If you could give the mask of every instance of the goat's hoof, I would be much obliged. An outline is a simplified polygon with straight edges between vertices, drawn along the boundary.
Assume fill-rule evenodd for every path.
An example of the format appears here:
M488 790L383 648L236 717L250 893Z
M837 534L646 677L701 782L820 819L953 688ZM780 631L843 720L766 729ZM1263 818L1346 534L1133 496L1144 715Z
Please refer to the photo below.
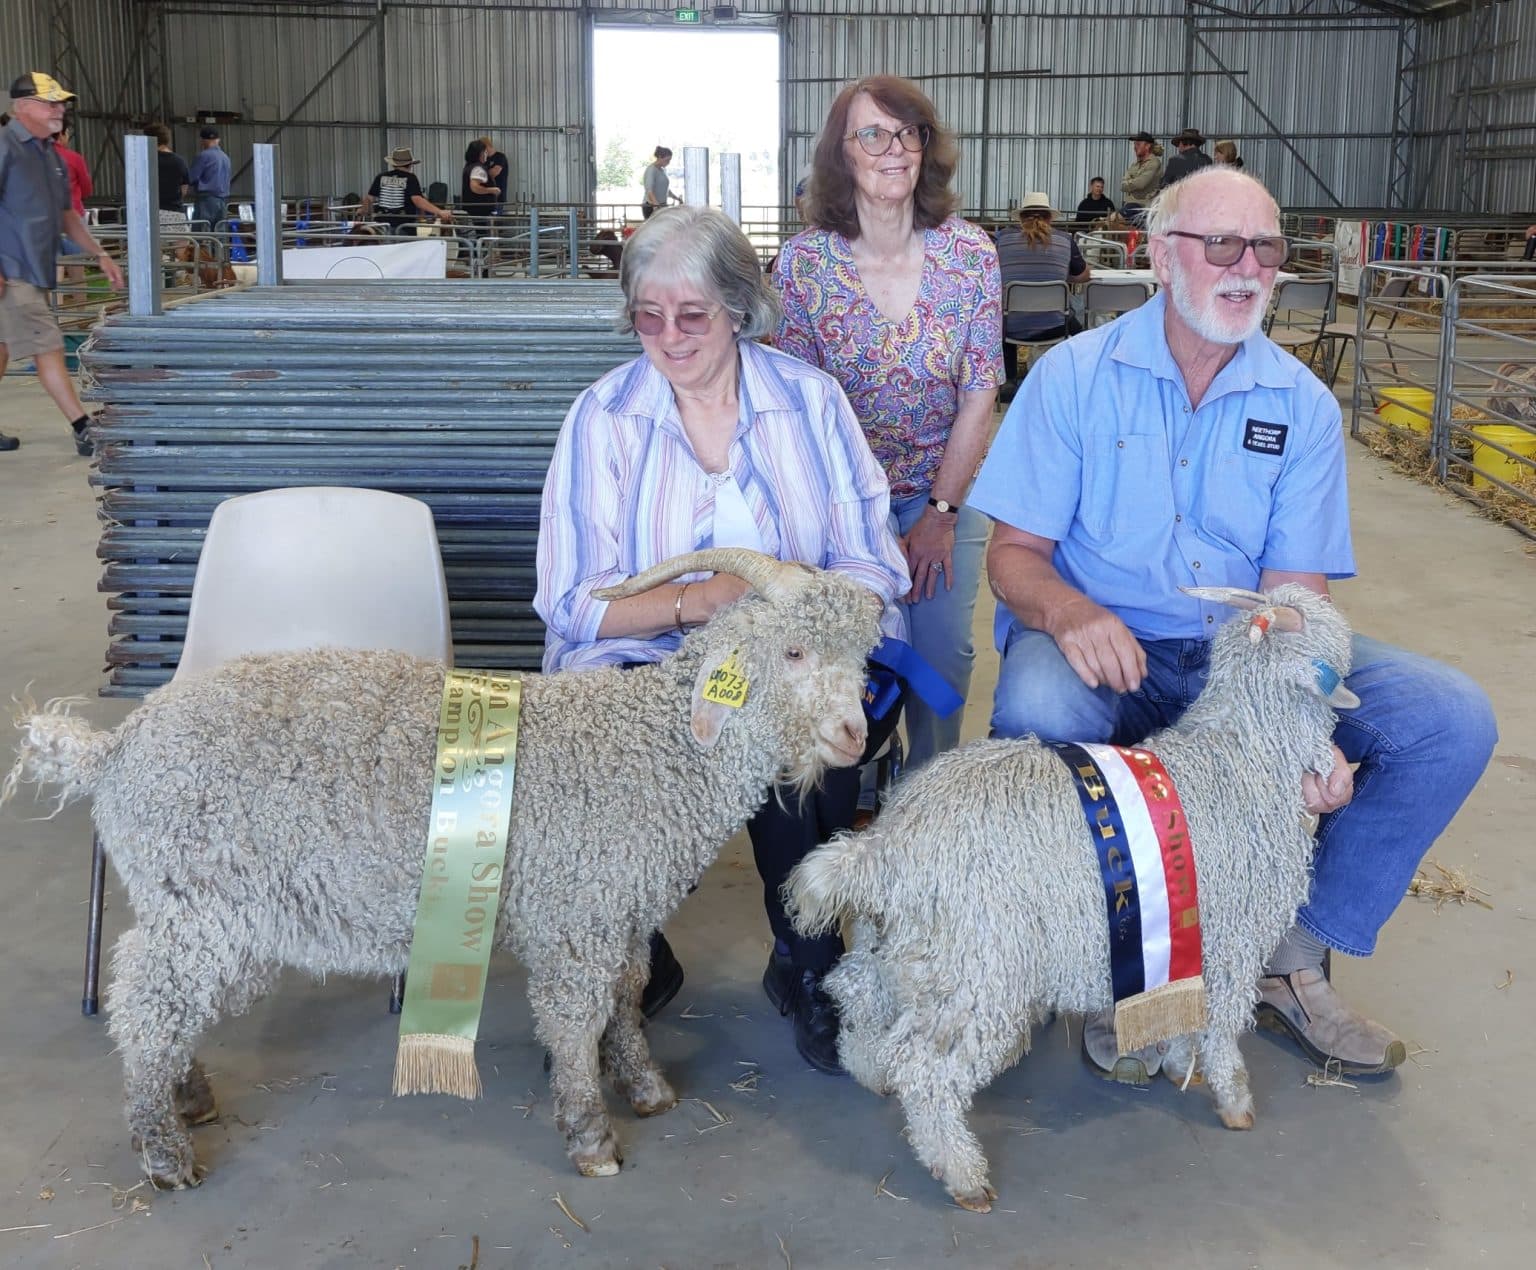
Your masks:
M143 1155L145 1174L155 1190L182 1190L200 1186L207 1175L207 1169L197 1163L190 1150L184 1153L157 1158L147 1153Z
M654 1100L636 1100L631 1102L632 1109L638 1117L647 1118L662 1114L676 1107L678 1103L678 1097L669 1090L666 1097Z
M569 1146L569 1158L583 1177L604 1177L618 1174L622 1163L622 1156L615 1137L609 1131L595 1146Z
M997 1191L985 1182L979 1189L965 1192L951 1192L953 1199L958 1206L969 1211L980 1213L987 1213L991 1211L992 1203L997 1197Z
M1245 1131L1253 1128L1255 1121L1254 1112L1250 1109L1236 1112L1218 1109L1221 1120L1225 1127L1232 1130Z

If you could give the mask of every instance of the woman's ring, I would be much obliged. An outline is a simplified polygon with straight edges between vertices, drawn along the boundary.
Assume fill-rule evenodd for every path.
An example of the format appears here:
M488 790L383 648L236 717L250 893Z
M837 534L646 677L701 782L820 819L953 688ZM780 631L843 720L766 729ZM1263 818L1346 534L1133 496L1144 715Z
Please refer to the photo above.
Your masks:
M942 573L944 570L944 566L942 562L935 562L930 566L934 572Z

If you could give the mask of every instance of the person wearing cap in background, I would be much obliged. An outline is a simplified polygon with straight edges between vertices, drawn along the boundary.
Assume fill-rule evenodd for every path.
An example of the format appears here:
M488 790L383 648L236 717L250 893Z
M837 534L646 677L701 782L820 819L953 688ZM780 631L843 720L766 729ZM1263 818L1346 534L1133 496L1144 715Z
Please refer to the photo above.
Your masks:
M42 386L71 423L78 453L90 455L89 419L81 405L65 363L62 335L50 309L48 292L55 286L59 238L62 232L96 260L116 289L125 287L122 271L95 239L72 205L67 167L56 148L56 137L64 125L66 106L77 97L47 74L29 71L11 84L11 118L0 133L0 342L0 375L11 357L32 359ZM20 441L0 433L0 451L16 450Z
M1200 148L1205 144L1205 139L1197 128L1186 127L1173 137L1173 143L1179 152L1164 167L1161 185L1165 188L1213 162L1212 158Z
M1004 295L1010 283L1063 281L1071 283L1085 282L1091 273L1072 236L1052 227L1053 210L1049 196L1042 191L1026 192L1016 213L1018 228L1007 228L998 234L997 247ZM1007 381L999 395L1005 401L1011 400L1018 384L1017 349L1008 339L1064 339L1082 328L1069 314L1039 313L1005 314L1004 362Z
M438 207L425 198L420 182L412 170L418 163L409 147L394 148L385 161L390 167L375 177L361 202L360 219L370 220L376 204L379 210L376 219L387 225L397 235L414 226L419 213L431 215L444 222L452 222L452 212Z
M227 216L227 204L231 183L231 165L229 157L221 148L219 131L213 126L204 126L199 133L201 149L191 165L188 174L188 183L193 190L195 202L194 219L207 223L210 230L216 229Z
M1128 137L1133 146L1134 158L1120 181L1122 200L1121 212L1128 219L1135 219L1146 203L1150 202L1160 188L1163 165L1161 158L1162 149L1150 132L1142 131Z

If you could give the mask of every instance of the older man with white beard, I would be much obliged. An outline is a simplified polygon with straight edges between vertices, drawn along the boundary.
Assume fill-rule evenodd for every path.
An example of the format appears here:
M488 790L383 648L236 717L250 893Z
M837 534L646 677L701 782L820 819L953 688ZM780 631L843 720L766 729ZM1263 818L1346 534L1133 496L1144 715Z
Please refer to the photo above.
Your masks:
M1182 594L1181 585L1216 585L1255 590L1295 581L1326 595L1329 579L1353 576L1340 408L1319 380L1260 332L1276 273L1289 254L1276 203L1258 181L1227 168L1197 172L1163 192L1148 211L1151 261L1163 290L1145 306L1053 349L1032 370L1006 416L968 501L997 522L988 556L1002 662L992 718L993 735L1132 746L1182 713L1205 685L1212 633L1229 611ZM1259 984L1259 1022L1289 1035L1312 1060L1354 1075L1387 1073L1407 1057L1404 1042L1342 1001L1322 971L1325 950L1369 956L1426 850L1450 821L1486 766L1497 735L1483 691L1458 671L1357 634L1347 684L1362 703L1339 716L1331 772L1305 775L1298 802L1320 817L1312 892ZM1163 1046L1120 1054L1110 1012L1085 1020L1084 1054L1095 1072L1123 1083L1142 1084L1162 1067Z

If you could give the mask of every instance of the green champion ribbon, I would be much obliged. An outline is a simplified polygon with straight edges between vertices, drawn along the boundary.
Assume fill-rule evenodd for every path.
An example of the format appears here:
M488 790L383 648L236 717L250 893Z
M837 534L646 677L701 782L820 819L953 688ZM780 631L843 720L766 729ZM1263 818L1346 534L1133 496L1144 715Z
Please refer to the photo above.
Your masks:
M512 804L522 680L485 671L449 669L443 687L424 869L414 928L393 1083L393 1094L448 1093L473 1100L483 1092L473 1055L496 925Z

